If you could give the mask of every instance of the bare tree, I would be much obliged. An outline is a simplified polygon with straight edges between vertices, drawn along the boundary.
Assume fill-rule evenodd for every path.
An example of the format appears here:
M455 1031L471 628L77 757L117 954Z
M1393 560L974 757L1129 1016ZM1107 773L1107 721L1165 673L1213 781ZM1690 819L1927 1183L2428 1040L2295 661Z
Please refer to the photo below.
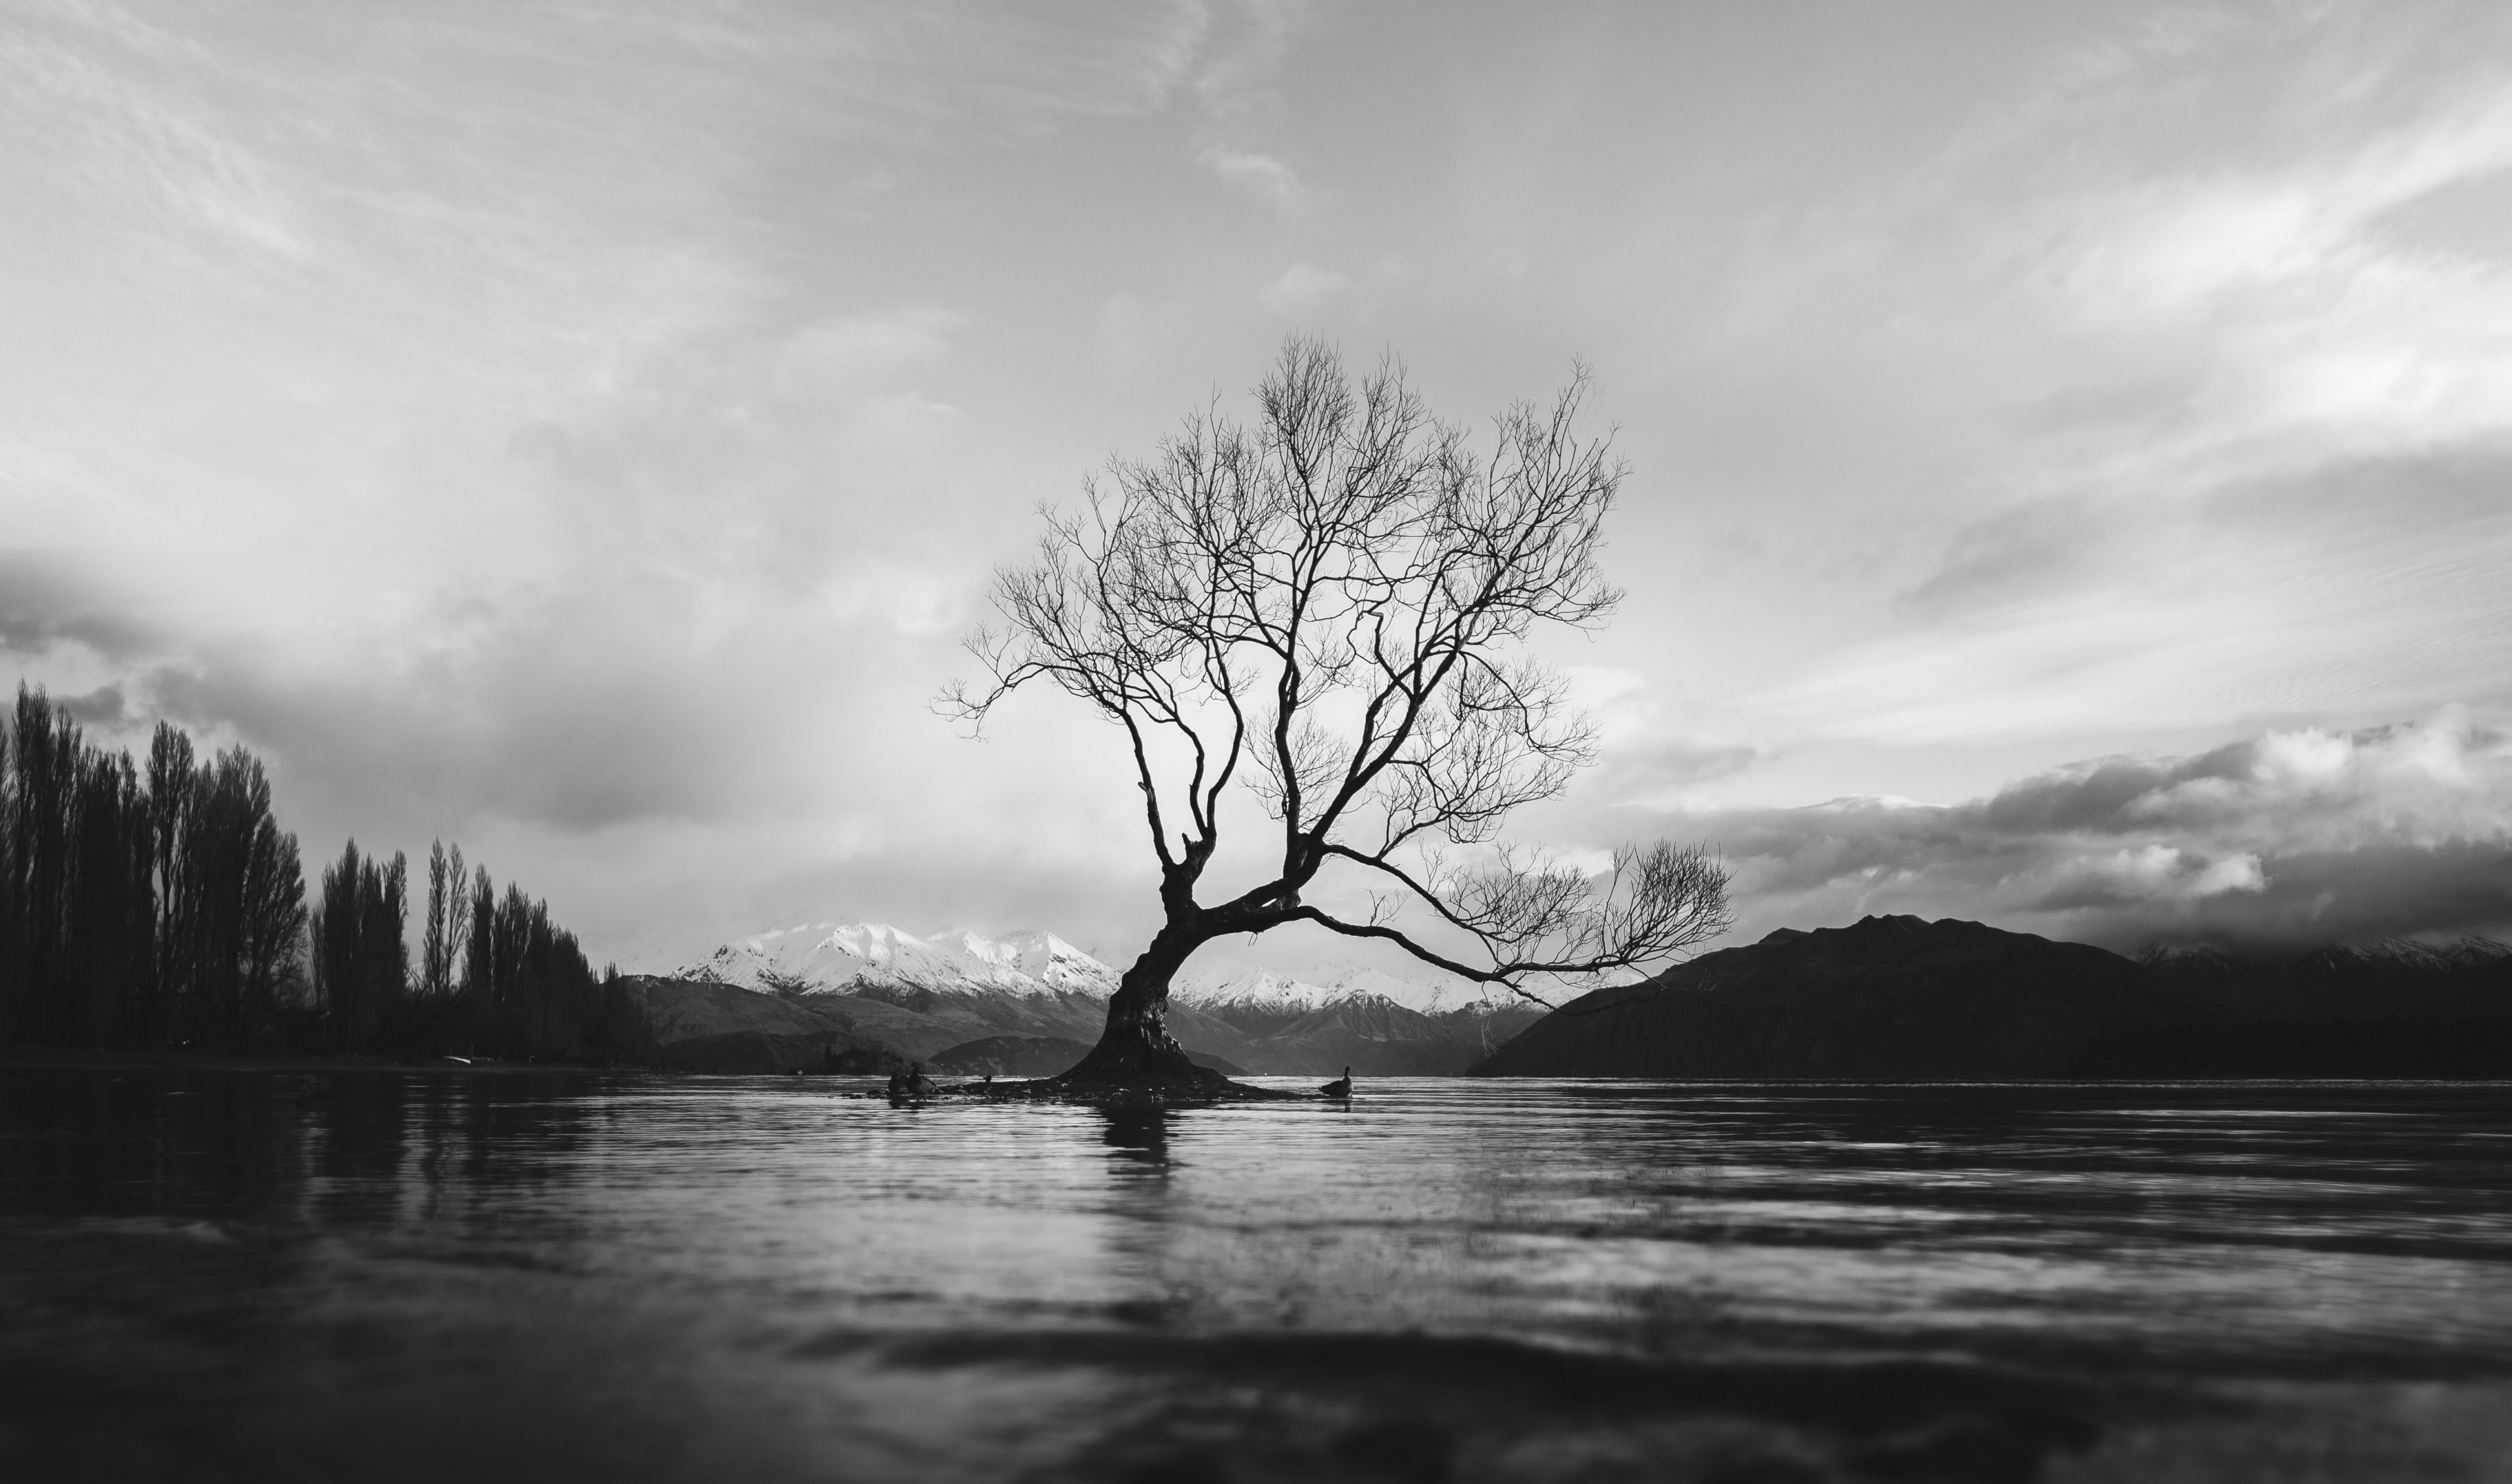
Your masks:
M449 847L439 840L432 842L428 862L428 891L422 932L421 993L441 998L452 994L463 957L468 916L461 901L467 885L459 844Z
M1428 411L1391 362L1355 383L1327 346L1293 338L1258 389L1259 417L1245 426L1208 410L1143 459L1116 458L1078 511L1051 511L1035 560L998 571L993 599L1003 623L969 640L991 680L946 689L943 709L974 725L1022 685L1046 681L1089 704L1125 733L1158 867L1164 923L1119 982L1100 1044L1066 1079L1084 1084L1211 1086L1162 1026L1170 978L1202 943L1298 922L1393 945L1450 973L1532 995L1531 984L1663 964L1726 928L1726 872L1701 850L1663 842L1621 850L1596 874L1493 842L1511 809L1556 796L1592 754L1592 729L1568 704L1563 680L1521 647L1537 625L1597 626L1621 599L1597 568L1601 526L1626 472L1604 441L1576 428L1589 383L1583 367L1548 409L1520 404L1496 418L1488 451ZM1269 879L1211 906L1197 896L1222 840L1224 801L1234 785L1251 791L1279 828L1279 859L1267 847ZM1303 898L1330 866L1372 886L1366 913L1340 917ZM1429 933L1399 923L1408 906L1428 913Z

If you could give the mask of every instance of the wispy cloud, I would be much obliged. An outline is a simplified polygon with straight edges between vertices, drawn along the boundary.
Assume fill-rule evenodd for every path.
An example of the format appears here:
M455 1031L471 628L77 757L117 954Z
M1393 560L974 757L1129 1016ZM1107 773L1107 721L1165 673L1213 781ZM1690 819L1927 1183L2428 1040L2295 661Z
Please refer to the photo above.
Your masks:
M2314 151L2277 163L2139 179L2048 202L2037 261L2021 265L2070 330L2113 341L2138 334L2170 340L2205 373L2167 434L2127 451L2110 473L2188 487L2188 480L2290 471L2329 457L2399 455L2502 431L2512 400L2512 269L2493 249L2400 229L2401 215L2437 194L2486 181L2512 166L2512 79L2489 79L2343 149Z
M1310 209L1312 193L1297 169L1273 150L1257 145L1283 104L1277 82L1296 43L1312 23L1312 7L1302 0L1241 0L1215 10L1194 88L1203 117L1195 157L1197 168L1285 215L1299 216Z
M1770 734L1908 745L2228 725L2244 716L2383 713L2504 695L2512 649L2492 573L2512 560L2512 510L2476 490L2501 487L2512 448L2512 237L2483 223L2512 202L2512 78L2493 59L2501 51L2418 13L2388 28L2344 8L2127 29L1988 103L1937 154L1898 179L1822 205L1820 241L1766 227L1744 299L1766 307L1726 329L1803 350L1824 314L1859 328L1839 336L1869 369L1814 392L1844 436L1830 492L1795 502L1797 564L1827 555L1876 601L1873 622L1742 701ZM1895 357L1943 381L1915 389L1895 383Z
M222 70L206 51L113 5L57 9L0 38L0 112L26 152L20 162L50 169L56 181L94 209L137 211L161 223L166 243L187 253L237 253L302 265L315 247L269 156L224 119L205 89Z
M1275 157L1260 152L1208 147L1197 154L1197 165L1229 184L1287 214L1297 215L1308 208L1308 190L1295 170Z
M919 508L895 497L961 414L917 389L916 378L944 357L967 317L943 306L913 305L789 326L732 327L665 343L624 365L608 384L558 415L518 428L511 444L518 461L550 494L567 568L585 574L628 568L664 570L720 587L751 608L810 593L849 564L913 561L901 546L928 528Z
M1289 266L1258 294L1259 303L1276 316L1296 320L1314 316L1355 295L1358 287L1344 273L1302 261Z

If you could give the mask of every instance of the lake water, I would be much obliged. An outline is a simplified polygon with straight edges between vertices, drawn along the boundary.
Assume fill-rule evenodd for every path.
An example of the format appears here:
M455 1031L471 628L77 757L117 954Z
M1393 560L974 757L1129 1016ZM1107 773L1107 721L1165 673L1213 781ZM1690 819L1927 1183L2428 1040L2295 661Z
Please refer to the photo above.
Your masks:
M1891 1088L1582 1082L1364 1081L1358 1100L1143 1113L954 1103L911 1110L841 1095L861 1083L525 1074L467 1075L0 1073L0 1453L8 1478L873 1480L2445 1480L2512 1478L2512 1085L2213 1084Z

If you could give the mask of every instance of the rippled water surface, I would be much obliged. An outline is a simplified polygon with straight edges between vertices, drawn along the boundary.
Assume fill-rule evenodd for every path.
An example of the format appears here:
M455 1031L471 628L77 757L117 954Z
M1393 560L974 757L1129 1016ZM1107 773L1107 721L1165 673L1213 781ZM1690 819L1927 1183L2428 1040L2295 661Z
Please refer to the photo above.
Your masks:
M0 1072L0 1438L13 1477L1128 1480L2512 1479L2512 1085L2220 1084L1918 1088L1417 1080L1364 1083L1358 1100L1153 1113L958 1104L897 1110L845 1082L519 1074L456 1075Z

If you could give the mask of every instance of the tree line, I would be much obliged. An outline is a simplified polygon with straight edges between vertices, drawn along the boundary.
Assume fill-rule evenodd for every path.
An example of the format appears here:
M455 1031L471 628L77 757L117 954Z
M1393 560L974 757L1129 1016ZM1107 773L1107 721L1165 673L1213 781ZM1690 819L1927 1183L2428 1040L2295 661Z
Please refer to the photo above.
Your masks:
M313 989L344 1047L420 1046L520 1059L635 1061L648 1049L643 1019L610 968L597 977L574 935L554 922L545 904L510 882L500 894L485 866L467 876L459 846L431 845L418 964L413 974L406 942L410 889L406 858L363 855L352 840L336 862L325 869L310 929Z
M611 970L597 976L573 936L513 883L499 893L485 867L466 875L459 847L431 847L416 971L408 948L410 893L405 856L377 857L349 840L309 906L297 837L278 827L264 765L241 745L203 757L183 730L160 722L143 762L89 741L78 722L38 689L20 684L13 712L0 720L0 1040L76 1047L481 1055L518 1059L639 1060L647 1047L643 1022Z

